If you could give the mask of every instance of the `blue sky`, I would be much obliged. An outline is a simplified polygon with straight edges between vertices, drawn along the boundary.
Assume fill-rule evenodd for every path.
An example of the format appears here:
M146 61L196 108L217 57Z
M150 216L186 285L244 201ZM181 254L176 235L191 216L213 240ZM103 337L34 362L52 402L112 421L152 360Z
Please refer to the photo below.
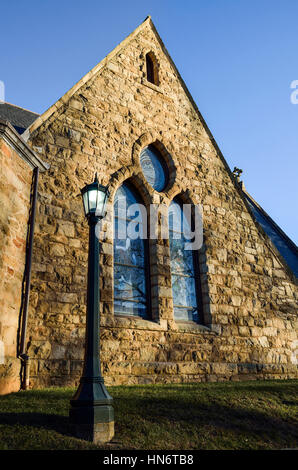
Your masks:
M0 34L1 46L0 78L5 84L5 100L39 113L43 112L58 99L145 19L150 14L159 33L207 123L230 167L238 166L244 170L243 177L247 189L289 236L297 243L298 223L297 211L298 203L297 179L298 169L298 106L291 103L291 82L298 79L298 0L166 0L136 1L54 0L16 1L2 2Z

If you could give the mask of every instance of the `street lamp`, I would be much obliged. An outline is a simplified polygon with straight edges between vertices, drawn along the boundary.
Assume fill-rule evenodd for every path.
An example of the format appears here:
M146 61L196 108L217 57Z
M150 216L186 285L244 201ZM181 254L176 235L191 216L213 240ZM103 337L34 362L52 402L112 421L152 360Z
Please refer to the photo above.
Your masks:
M101 374L99 351L99 257L99 241L96 235L96 225L106 214L106 204L109 194L107 188L99 183L96 174L94 182L86 186L81 190L85 214L89 224L89 244L88 267L86 332L84 366L82 376L77 390L74 396L70 401L70 410L69 415L70 421L74 426L74 430L77 437L97 443L102 443L110 441L114 434L114 412L112 404L113 400L106 389Z

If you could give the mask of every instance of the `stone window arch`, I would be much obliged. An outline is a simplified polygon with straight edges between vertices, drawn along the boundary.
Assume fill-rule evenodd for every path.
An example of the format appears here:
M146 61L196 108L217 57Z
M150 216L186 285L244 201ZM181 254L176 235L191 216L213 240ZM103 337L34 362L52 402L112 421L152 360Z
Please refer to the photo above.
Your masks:
M145 60L146 58L146 77L147 81L157 86L159 86L159 82L158 63L155 54L151 51L146 54Z
M185 248L191 239L187 234L193 230L193 215L187 216L183 208L184 201L179 197L175 197L169 205L168 215L171 277L172 281L172 293L174 309L174 319L179 321L193 321L197 323L203 323L202 300L200 276L197 250L190 250Z
M150 286L148 245L147 234L147 222L146 209L140 196L136 189L129 181L125 181L116 192L114 200L114 315L123 315L136 316L144 318L150 318Z

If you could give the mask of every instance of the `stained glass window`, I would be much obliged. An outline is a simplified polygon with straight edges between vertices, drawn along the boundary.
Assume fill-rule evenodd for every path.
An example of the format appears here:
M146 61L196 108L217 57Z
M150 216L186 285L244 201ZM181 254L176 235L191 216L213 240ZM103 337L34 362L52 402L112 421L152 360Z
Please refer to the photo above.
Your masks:
M185 249L185 244L191 241L191 225L187 219L183 212L183 208L179 201L174 200L170 205L169 210L169 234L171 261L172 289L174 308L174 318L177 320L189 320L199 322L199 318L197 294L197 290L196 286L198 281L196 274L195 266L194 251Z
M146 179L151 186L157 191L161 191L165 188L167 181L167 170L162 158L157 150L153 145L149 145L142 150L140 157L140 161L143 173Z
M143 238L145 220L140 201L136 193L132 187L125 183L116 191L114 206L114 312L118 315L133 315L140 316L144 318L148 317L147 300L147 281L145 255L146 242Z

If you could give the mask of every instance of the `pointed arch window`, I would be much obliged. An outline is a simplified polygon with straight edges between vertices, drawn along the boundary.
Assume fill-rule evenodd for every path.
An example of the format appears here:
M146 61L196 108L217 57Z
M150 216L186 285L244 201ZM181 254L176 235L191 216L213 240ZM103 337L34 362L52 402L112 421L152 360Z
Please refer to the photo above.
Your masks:
M114 313L117 315L126 315L139 316L145 318L149 317L149 297L148 295L149 287L147 241L144 237L146 228L146 221L144 212L144 208L137 193L130 184L124 183L116 192L114 204Z
M190 241L187 237L186 233L191 231L191 224L187 219L183 212L183 206L180 200L175 198L171 203L169 209L169 234L171 265L172 290L174 309L174 316L175 320L194 321L201 324L201 319L199 306L200 304L199 291L198 287L200 284L197 259L196 258L197 253L193 250L189 250L185 249L185 245Z

